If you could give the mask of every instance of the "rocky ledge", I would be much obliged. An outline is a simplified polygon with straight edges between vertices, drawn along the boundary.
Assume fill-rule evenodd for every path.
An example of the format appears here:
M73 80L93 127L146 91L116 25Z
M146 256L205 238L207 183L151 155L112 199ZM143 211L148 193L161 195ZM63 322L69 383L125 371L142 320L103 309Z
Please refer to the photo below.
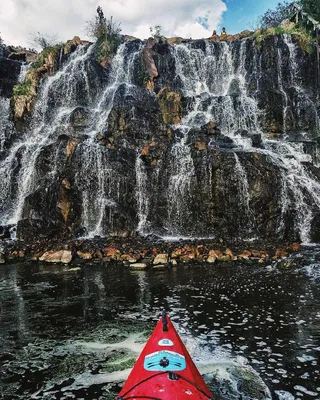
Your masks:
M302 246L298 243L285 244L280 247L257 244L248 246L236 244L230 245L222 242L204 241L194 242L188 241L168 242L158 241L154 238L149 239L131 238L118 238L116 239L104 239L80 240L62 244L49 242L30 245L18 243L8 245L6 249L0 250L0 264L30 261L52 263L68 264L75 266L97 261L99 262L124 264L132 269L142 270L151 268L156 269L162 269L184 265L200 265L238 262L242 264L267 264L273 261L285 259L293 254L302 250Z

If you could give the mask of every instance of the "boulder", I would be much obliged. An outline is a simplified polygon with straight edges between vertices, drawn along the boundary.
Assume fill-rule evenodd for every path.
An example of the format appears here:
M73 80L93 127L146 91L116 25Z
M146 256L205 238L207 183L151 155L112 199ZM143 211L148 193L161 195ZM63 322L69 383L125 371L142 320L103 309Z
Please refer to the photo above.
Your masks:
M214 257L218 260L220 260L224 257L223 253L219 250L210 250L209 253L209 257Z
M158 254L155 258L153 262L153 265L164 264L166 264L168 261L168 254L166 253L161 253L163 254Z
M55 250L51 251L48 251L43 254L39 259L39 261L42 261L50 263L58 263L69 264L72 260L72 252L67 250Z
M176 259L172 259L170 263L172 267L177 267L178 265L178 263Z
M109 248L104 248L103 247L102 252L104 256L110 258L108 259L119 260L121 256L121 251L116 248L111 247Z
M91 260L93 258L92 253L88 251L89 252L77 251L77 255L82 259L87 260Z
M290 252L290 250L294 252L298 252L302 250L302 247L300 243L293 243L287 248Z
M248 250L244 250L238 257L241 259L247 260L252 256L252 252Z
M71 157L74 152L79 142L79 140L74 139L70 139L67 143L66 150L66 154L69 158L70 155Z
M235 256L231 249L227 248L225 251L226 258L227 256L230 260L235 261L237 260L237 256Z
M31 108L31 104L30 97L26 95L16 95L13 97L14 109L14 114L15 120L22 120L27 112L30 112Z
M253 148L254 147L261 148L263 147L263 143L262 139L261 134L257 133L256 134L252 134L251 139Z
M219 128L218 128L216 123L212 121L209 122L201 127L201 132L209 136L217 136L221 134L221 132Z
M217 258L218 257L213 256L209 256L206 261L207 261L207 262L212 264L216 262Z
M262 255L261 251L255 250L251 250L252 256L256 258L260 258Z
M137 263L137 261L141 258L140 254L125 254L121 255L120 259L124 261L128 261L130 263Z
M14 229L14 225L3 225L5 226L0 226L0 240L3 239L10 239L11 237L11 231L13 227Z
M18 52L14 52L10 53L8 57L9 59L21 62L26 62L26 52L22 51Z
M275 253L275 256L272 258L277 259L284 258L288 256L288 252L285 252L287 251L281 249L277 249Z

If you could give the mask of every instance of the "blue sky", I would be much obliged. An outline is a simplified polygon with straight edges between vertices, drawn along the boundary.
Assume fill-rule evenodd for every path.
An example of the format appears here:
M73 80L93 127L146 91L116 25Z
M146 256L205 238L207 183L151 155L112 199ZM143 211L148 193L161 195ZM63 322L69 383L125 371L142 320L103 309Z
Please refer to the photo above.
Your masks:
M224 12L222 16L222 25L226 27L228 33L237 33L243 30L247 29L252 30L258 17L262 15L266 10L275 8L281 0L224 0L228 10Z
M122 32L139 38L144 39L150 36L150 27L161 25L163 34L168 37L177 36L196 39L209 37L214 29L219 31L224 25L229 33L236 33L246 29L252 29L258 17L264 13L268 8L273 8L278 4L278 0L151 0L99 0L1 0L0 17L0 30L1 36L7 44L21 45L28 46L30 42L30 35L39 32L50 35L57 35L59 41L65 41L77 35L83 38L87 38L85 29L86 21L92 19L99 4L107 17L113 16L115 21L121 22Z

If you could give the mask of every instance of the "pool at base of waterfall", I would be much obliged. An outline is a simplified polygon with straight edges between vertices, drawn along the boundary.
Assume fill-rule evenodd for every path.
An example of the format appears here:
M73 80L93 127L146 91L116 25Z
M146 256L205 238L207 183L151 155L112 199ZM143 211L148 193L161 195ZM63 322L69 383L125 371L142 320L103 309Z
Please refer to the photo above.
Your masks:
M172 268L168 270L133 271L124 266L98 263L87 264L80 268L32 263L16 265L4 265L0 267L0 399L114 399L159 318L162 308L166 308L182 339L217 400L248 399L320 399L320 265L315 263L311 251L303 267L288 270L270 266L215 265Z

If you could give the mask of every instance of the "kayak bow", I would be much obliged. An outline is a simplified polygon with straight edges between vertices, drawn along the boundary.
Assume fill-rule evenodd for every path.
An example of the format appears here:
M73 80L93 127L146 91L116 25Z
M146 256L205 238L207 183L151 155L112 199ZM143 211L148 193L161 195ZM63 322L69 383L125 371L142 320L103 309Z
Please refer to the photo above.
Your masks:
M162 316L139 357L135 365L117 398L119 400L137 399L166 400L189 400L193 399L204 400L213 400L213 397L192 360L186 348L182 342L169 317L163 312Z

